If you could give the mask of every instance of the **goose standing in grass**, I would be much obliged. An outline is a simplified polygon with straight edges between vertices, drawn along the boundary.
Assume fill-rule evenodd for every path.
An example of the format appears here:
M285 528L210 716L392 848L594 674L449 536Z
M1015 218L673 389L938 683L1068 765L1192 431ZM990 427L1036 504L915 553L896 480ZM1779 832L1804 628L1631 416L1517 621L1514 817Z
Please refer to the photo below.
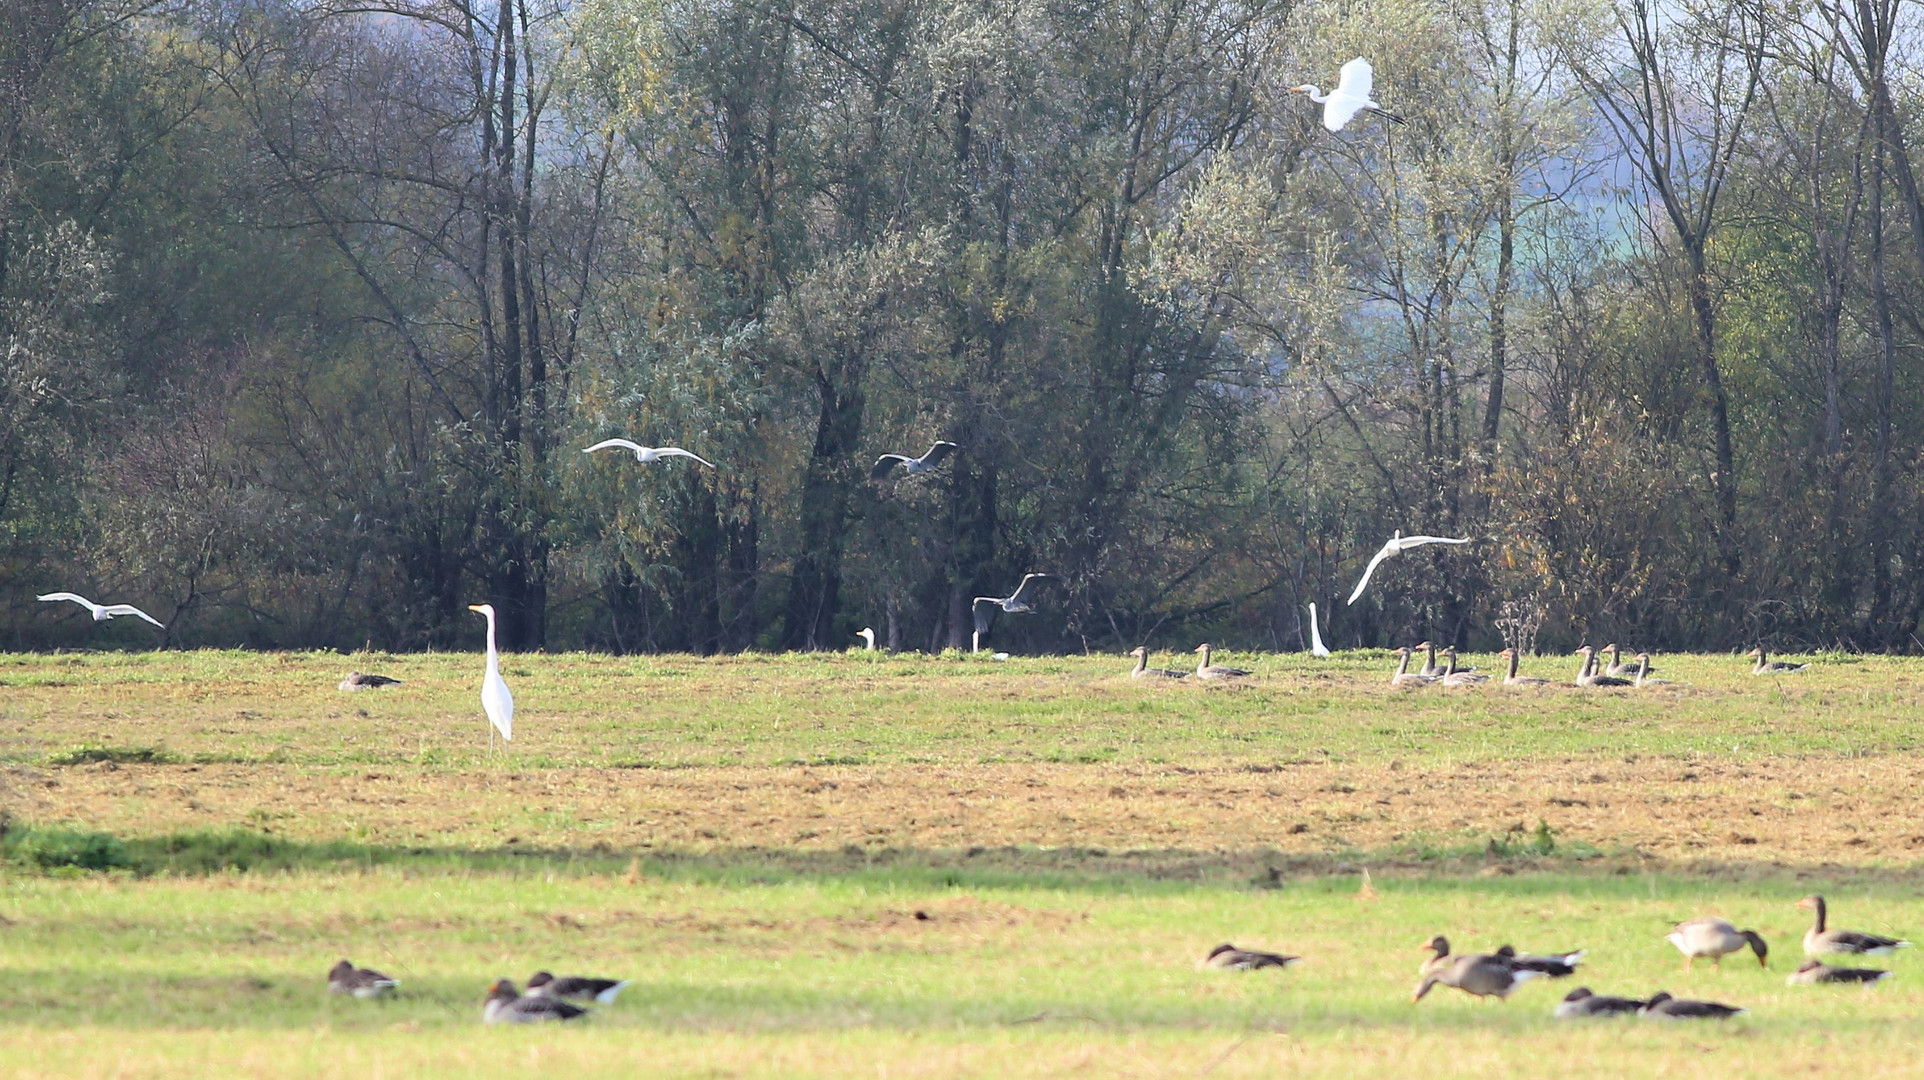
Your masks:
M972 609L974 624L974 633L972 639L972 651L979 652L980 639L987 634L992 624L995 608L1010 614L1028 613L1032 611L1036 594L1032 589L1039 581L1058 580L1058 575L1042 573L1031 573L1024 576L1017 588L1010 596L1004 598L981 596L973 598Z
M1579 987L1572 990L1556 1007L1554 1012L1555 1018L1564 1019L1621 1015L1640 1012L1647 1004L1646 1000L1594 994L1588 987Z
M1666 992L1660 991L1648 1000L1639 1012L1645 1017L1665 1019L1724 1019L1743 1014L1748 1010L1719 1003L1675 998Z
M1325 96L1314 83L1290 87L1288 93L1304 93L1313 102L1324 105L1323 124L1329 132L1339 132L1359 112L1367 111L1382 116L1393 124L1402 125L1405 120L1385 110L1371 99L1373 88L1373 67L1366 58L1357 57L1341 66L1338 85Z
M394 685L401 685L403 681L386 676L355 671L346 676L338 685L337 690L345 692L354 692Z
M1319 630L1316 604L1312 601L1307 605L1309 614L1310 650L1312 656L1318 658L1328 658L1331 654L1322 641Z
M1423 961L1418 970L1419 977L1427 976L1441 968L1454 959L1449 942L1444 935L1436 935L1421 947L1433 955Z
M1238 948L1228 943L1216 945L1198 966L1205 969L1248 971L1272 967L1282 968L1299 961L1301 957L1257 950Z
M1473 686L1489 681L1489 676L1477 672L1472 668L1458 668L1455 648L1451 646L1444 650L1446 665L1440 678L1441 683L1446 686Z
M855 636L864 640L866 652L872 652L876 651L876 638L875 631L871 628L866 627L857 632Z
M1390 680L1391 685L1410 686L1427 685L1435 681L1435 677L1408 670L1413 651L1410 647L1400 647L1394 651L1399 658L1399 665Z
M524 995L518 993L513 983L506 979L500 979L491 989L484 1002L483 1021L489 1024L522 1024L549 1021L563 1021L575 1019L588 1013L587 1009L552 996L536 994Z
M1516 987L1529 980L1543 977L1542 972L1519 969L1504 957L1486 954L1464 954L1451 957L1445 962L1438 962L1423 978L1413 993L1412 1001L1421 1001L1436 985L1448 986L1478 997L1494 996L1505 1000Z
M1421 535L1404 537L1399 530L1373 556L1347 602L1351 606L1360 598L1376 568L1386 559L1403 551L1430 544L1462 545L1472 542L1467 538L1452 538Z
M1204 680L1226 680L1250 676L1253 672L1243 669L1212 664L1211 659L1211 645L1206 642L1201 644L1194 650L1200 657L1196 672L1197 677Z
M491 604L468 605L470 610L484 615L487 621L486 644L486 667L481 693L481 702L491 725L490 746L492 751L492 733L498 731L504 742L512 741L513 697L500 673L499 658L496 642L496 612Z
M1631 680L1600 674L1596 671L1597 663L1594 649L1587 645L1579 648L1576 653L1584 658L1574 684L1580 687L1604 688L1613 687L1628 687L1633 685Z
M1808 669L1809 663L1793 663L1782 661L1770 661L1761 645L1749 651L1745 656L1755 658L1755 663L1751 670L1752 675L1774 675L1800 672Z
M133 615L159 628L165 629L163 624L137 607L129 604L101 605L73 592L56 592L36 596L37 600L42 602L71 601L86 609L94 622L105 622L119 616Z
M1498 655L1507 661L1507 672L1503 681L1504 685L1512 687L1541 686L1550 685L1550 680L1536 677L1519 676L1518 672L1519 666L1519 652L1513 648L1506 648Z
M1814 959L1806 961L1786 979L1787 985L1853 985L1872 986L1891 976L1889 971L1880 969L1835 967Z
M1881 956L1893 954L1898 949L1912 947L1909 941L1879 935L1839 929L1827 929L1827 905L1822 895L1812 895L1798 901L1796 907L1815 912L1814 925L1803 936L1803 947L1807 956L1838 954Z
M1768 945L1762 937L1752 930L1735 928L1732 923L1720 918L1704 917L1679 923L1666 937L1685 957L1685 972L1689 973L1694 959L1707 957L1720 968L1722 956L1738 952L1747 947L1754 952L1761 966L1768 968Z
M1131 678L1144 679L1181 679L1188 677L1188 672L1148 667L1147 663L1148 651L1146 646L1139 646L1129 654L1136 657L1136 664L1131 673Z
M950 453L960 448L957 443L937 440L925 454L918 458L912 458L901 454L885 453L878 458L871 470L871 479L881 479L899 466L908 476L916 476L935 470Z
M370 969L357 968L348 960L342 959L328 972L328 985L330 993L346 995L365 1000L390 996L398 986L398 981L377 971Z
M577 976L557 977L546 971L538 971L527 982L529 995L534 995L604 1004L612 1004L622 989L629 985L631 981Z
M639 462L645 464L653 463L667 457L686 457L711 468L715 467L712 463L687 450L674 446L653 448L641 445L626 439L612 438L583 449L582 453L593 453L604 449L617 448L633 451Z

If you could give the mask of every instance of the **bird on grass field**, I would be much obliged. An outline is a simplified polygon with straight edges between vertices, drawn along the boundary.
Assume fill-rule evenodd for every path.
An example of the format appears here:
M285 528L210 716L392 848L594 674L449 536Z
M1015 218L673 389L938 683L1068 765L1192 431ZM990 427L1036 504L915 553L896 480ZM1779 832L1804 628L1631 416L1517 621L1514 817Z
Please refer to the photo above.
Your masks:
M1882 956L1890 955L1900 949L1911 947L1911 943L1902 939L1848 930L1827 928L1828 907L1822 895L1811 895L1798 901L1796 907L1814 912L1815 919L1813 927L1805 932L1802 945L1807 956L1836 954Z
M1809 667L1809 663L1794 663L1783 661L1770 661L1764 648L1760 645L1749 651L1746 656L1756 659L1751 671L1752 675L1775 675L1802 672Z
M521 995L510 980L502 979L494 984L484 1001L482 1020L489 1024L520 1024L577 1019L587 1014L588 1009L553 996L538 994Z
M1241 949L1227 942L1216 946L1199 963L1199 967L1205 969L1249 971L1272 967L1281 969L1299 961L1302 957L1251 949Z
M1786 979L1787 985L1844 985L1873 986L1890 976L1890 971L1879 969L1840 967L1832 966L1817 960L1808 960Z
M1707 957L1720 968L1722 958L1748 947L1754 952L1761 966L1768 968L1768 943L1753 930L1737 928L1726 919L1705 917L1679 923L1666 937L1685 957L1685 972L1689 972L1694 959Z
M331 993L345 995L364 1000L390 996L398 986L398 981L373 969L358 968L347 959L342 959L328 973L328 985Z
M582 453L592 453L600 450L614 448L625 449L633 452L639 462L644 464L653 463L668 457L687 457L711 468L715 467L712 463L687 450L673 446L653 448L644 446L626 439L612 438L583 449Z
M1314 83L1290 87L1289 92L1306 94L1311 101L1324 105L1324 126L1331 132L1341 131L1357 113L1367 111L1380 115L1398 126L1405 122L1402 118L1385 110L1371 98L1373 91L1373 66L1366 58L1357 57L1341 66L1337 86L1326 96Z
M43 602L66 601L74 602L87 610L95 622L109 621L119 616L132 615L164 630L164 624L133 605L125 604L101 605L73 592L57 592L39 595L35 599Z
M469 610L485 615L487 622L486 645L486 668L481 691L481 702L491 725L490 746L492 751L492 732L499 732L504 742L512 741L514 703L511 693L500 673L498 652L496 642L496 612L491 604L469 605Z
M1252 672L1239 668L1212 664L1211 659L1211 645L1206 642L1201 644L1194 650L1200 657L1196 673L1199 679L1210 681L1224 681L1251 676Z
M1594 994L1589 987L1579 987L1573 990L1555 1007L1554 1016L1561 1019L1624 1015L1638 1013L1646 1006L1647 1000Z
M1131 678L1144 679L1161 679L1174 680L1186 678L1189 672L1149 667L1147 663L1148 653L1146 646L1139 646L1128 654L1135 657L1137 661L1131 673Z
M1747 1010L1737 1007L1714 1002L1675 998L1666 992L1660 991L1649 999L1640 1011L1641 1015L1647 1018L1676 1020L1691 1019L1724 1019L1744 1014Z
M1331 655L1330 650L1326 648L1321 637L1318 625L1317 608L1315 602L1308 602L1310 647L1311 655L1317 658L1327 658Z
M574 976L557 977L546 971L539 971L529 978L527 985L529 994L562 999L603 1004L612 1004L622 989L629 985L630 981L594 977Z
M370 674L353 671L338 684L337 689L344 692L355 692L402 684L401 680L377 674Z
M1412 1002L1420 1001L1437 985L1451 987L1476 997L1495 997L1503 1001L1519 986L1530 980L1546 976L1540 971L1518 967L1508 958L1491 954L1463 954L1435 960L1412 994Z
M872 652L876 651L876 635L873 628L865 628L857 632L855 636L862 639L865 643L864 651L868 652Z

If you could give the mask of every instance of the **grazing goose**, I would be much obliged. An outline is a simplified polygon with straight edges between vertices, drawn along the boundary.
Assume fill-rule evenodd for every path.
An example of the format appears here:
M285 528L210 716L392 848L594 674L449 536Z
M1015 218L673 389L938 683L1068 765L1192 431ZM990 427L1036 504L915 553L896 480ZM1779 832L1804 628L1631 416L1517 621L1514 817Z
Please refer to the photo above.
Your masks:
M646 447L626 439L612 438L583 449L582 453L591 453L605 449L614 448L626 449L634 452L639 462L644 464L653 463L667 457L686 457L711 468L715 467L712 463L687 450L673 446L654 448Z
M548 1021L566 1021L585 1015L588 1010L555 997L537 994L520 995L511 981L502 978L494 985L484 1001L483 1022L490 1024L521 1024Z
M1412 1001L1420 1001L1436 985L1450 986L1477 997L1495 996L1504 1000L1520 983L1543 976L1539 971L1518 969L1507 959L1500 956L1484 954L1464 954L1448 958L1447 963L1439 958L1414 991Z
M950 453L960 448L956 443L937 440L921 458L911 458L905 455L889 453L881 455L872 467L871 478L879 480L899 466L909 476L919 475L935 470Z
M1594 994L1588 987L1579 987L1573 990L1555 1007L1554 1016L1560 1019L1622 1015L1641 1011L1648 1003L1644 1000Z
M1666 1019L1724 1019L1746 1013L1744 1009L1718 1003L1675 998L1666 992L1660 991L1649 999L1640 1011L1642 1016Z
M621 990L628 985L630 981L576 976L557 977L546 971L541 971L530 977L527 984L529 994L554 998L592 1001L602 1004L612 1004Z
M1140 646L1129 653L1138 659L1131 673L1131 678L1168 679L1181 679L1188 677L1188 672L1166 669L1148 667L1147 662L1148 651L1146 646Z
M1817 960L1808 960L1786 979L1788 985L1856 984L1863 985L1873 985L1890 976L1890 971L1877 969L1834 967Z
M1706 917L1681 922L1665 937L1685 955L1687 973L1695 958L1708 957L1720 968L1722 957L1750 947L1763 967L1768 967L1768 946L1763 938L1750 929L1739 930L1725 919Z
M109 621L118 616L129 615L135 616L157 627L164 629L164 625L140 609L130 604L101 605L72 592L57 592L39 595L35 598L41 602L71 601L86 609L94 621L99 622Z
M1609 661L1603 666L1602 673L1613 677L1632 678L1637 672L1638 666L1635 660L1645 658L1648 654L1641 654L1630 662L1622 661L1618 644L1610 643L1603 648L1602 653ZM1658 669L1652 667L1647 670L1654 671Z
M1196 672L1197 677L1204 680L1224 680L1250 676L1253 672L1238 668L1211 664L1211 645L1205 642L1199 645L1194 651L1201 656Z
M1626 687L1634 685L1631 680L1600 674L1596 671L1597 663L1594 649L1587 645L1579 648L1576 653L1584 658L1574 684L1581 687Z
M974 634L972 640L972 651L979 651L980 639L990 631L995 609L1011 614L1032 613L1036 594L1031 587L1040 581L1059 580L1058 575L1043 573L1030 573L1025 575L1014 592L1008 597L996 597L978 596L973 598L972 609L974 624Z
M376 999L391 995L398 986L398 981L377 971L357 968L349 960L343 959L331 968L328 974L328 985L331 993L349 995L359 999Z
M1489 676L1477 672L1472 668L1459 668L1457 664L1456 649L1452 646L1444 650L1446 665L1440 680L1445 686L1470 686L1489 681Z
M1399 665L1390 680L1390 684L1407 686L1426 685L1435 681L1435 676L1428 676L1408 670L1413 651L1408 647L1399 647L1395 652L1399 657Z
M386 676L355 671L346 676L337 686L338 691L353 692L393 685L400 685L402 681Z
M1814 926L1804 934L1803 945L1806 955L1813 956L1829 954L1888 955L1899 949L1912 946L1908 941L1866 933L1837 929L1827 929L1827 905L1822 895L1812 895L1797 902L1797 907L1815 912Z
M1238 948L1227 942L1214 947L1198 966L1207 969L1247 971L1271 967L1286 968L1289 964L1300 961L1301 957L1256 950Z
M1328 658L1331 654L1322 641L1318 625L1318 617L1315 603L1311 601L1308 605L1310 639L1312 656L1318 658Z
M1512 965L1520 970L1532 970L1551 978L1565 977L1574 974L1588 950L1577 950L1565 953L1537 955L1516 953L1513 947L1506 944L1500 948L1495 955L1508 960Z
M1746 656L1755 658L1756 662L1750 672L1754 675L1773 675L1800 672L1809 667L1808 663L1793 663L1782 661L1769 661L1764 649L1759 646L1749 651Z
M1430 544L1464 545L1472 542L1467 538L1451 538L1421 535L1404 537L1398 529L1391 539L1384 544L1373 556L1347 602L1351 606L1360 598L1376 568L1386 559L1403 551Z
M1519 676L1518 671L1520 659L1517 650L1513 648L1507 648L1498 655L1507 660L1507 673L1503 681L1503 685L1512 687L1529 686L1543 686L1550 685L1550 680L1536 677Z

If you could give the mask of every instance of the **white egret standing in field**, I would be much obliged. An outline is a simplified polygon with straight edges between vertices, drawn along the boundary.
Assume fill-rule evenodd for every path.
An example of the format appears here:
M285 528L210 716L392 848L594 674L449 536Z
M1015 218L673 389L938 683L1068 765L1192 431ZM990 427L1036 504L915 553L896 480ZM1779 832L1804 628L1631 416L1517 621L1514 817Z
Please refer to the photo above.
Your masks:
M1315 602L1308 603L1311 655L1317 658L1327 658L1331 655L1321 639L1317 619L1317 611Z
M1467 538L1453 538L1422 535L1404 537L1399 529L1373 557L1348 600L1348 604L1352 605L1360 598L1377 566L1384 560L1405 550L1430 544L1462 545L1472 542Z
M486 670L481 691L481 702L491 725L490 747L492 751L492 731L499 731L504 742L512 740L513 698L499 671L499 657L496 644L496 613L492 604L469 605L469 610L483 614L487 621L486 656Z
M95 622L109 621L117 616L132 615L164 629L164 625L137 607L126 604L105 605L97 604L77 594L69 592L58 592L36 596L38 601L71 601L87 609Z
M1360 111L1374 112L1397 124L1404 124L1403 119L1385 110L1371 98L1373 87L1373 69L1368 60L1358 57L1344 64L1340 70L1338 86L1325 96L1316 85L1308 84L1291 87L1289 92L1306 94L1313 102L1324 104L1324 126L1331 132L1338 132Z
M716 467L712 463L688 451L678 447L662 447L656 448L646 447L626 439L616 438L606 440L584 449L582 453L590 453L609 448L619 448L634 451L638 461L645 464L655 462L663 458L679 456L690 458L712 468Z
M865 651L871 652L876 651L876 635L873 628L864 628L855 635L865 641Z

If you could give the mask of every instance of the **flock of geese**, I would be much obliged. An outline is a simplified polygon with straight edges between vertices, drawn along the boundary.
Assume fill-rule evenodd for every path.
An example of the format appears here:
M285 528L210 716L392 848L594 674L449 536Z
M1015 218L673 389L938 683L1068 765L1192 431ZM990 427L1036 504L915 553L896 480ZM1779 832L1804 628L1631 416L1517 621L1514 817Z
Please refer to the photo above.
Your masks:
M1587 951L1523 955L1507 944L1491 953L1455 954L1445 936L1437 935L1422 947L1432 955L1418 968L1419 980L1411 999L1419 1002L1438 986L1456 989L1473 997L1506 1000L1522 983L1541 978L1557 979L1575 975ZM1888 969L1834 966L1818 958L1829 956L1886 956L1911 945L1908 941L1873 934L1828 928L1825 898L1817 894L1798 901L1798 907L1815 912L1815 923L1802 939L1807 960L1786 979L1789 986L1874 985L1891 975ZM1601 995L1582 985L1570 991L1554 1008L1555 1017L1565 1019L1635 1014L1661 1019L1724 1019L1747 1012L1741 1007L1710 1001L1680 999L1662 990L1646 998ZM1769 944L1753 930L1738 928L1725 919L1710 917L1680 922L1665 938L1684 956L1686 974L1695 960L1707 958L1719 967L1722 957L1750 949L1763 967L1768 967ZM1302 957L1238 947L1226 943L1215 947L1198 965L1204 968L1243 971L1288 967Z
M1393 650L1399 661L1389 680L1395 686L1424 686L1471 687L1494 681L1492 676L1458 664L1454 646L1438 650L1431 640ZM1626 663L1617 644L1612 642L1599 651L1586 644L1574 652L1583 659L1571 685L1588 688L1669 686L1669 681L1650 677L1655 670L1648 653L1639 653ZM1252 676L1249 670L1212 664L1210 643L1202 643L1194 651L1201 657L1194 671L1151 667L1147 646L1139 646L1129 654L1137 659L1131 678L1179 680L1193 676L1204 681L1224 681ZM1551 679L1519 675L1519 652L1507 647L1498 654L1507 664L1500 684L1509 687L1539 687L1556 685ZM1761 646L1750 650L1745 656L1755 661L1749 670L1755 675L1780 675L1805 671L1809 664L1772 661ZM1329 656L1328 650L1322 649L1320 639L1313 634L1313 655ZM1426 657L1422 666L1414 671L1409 666L1419 652ZM1312 629L1315 609L1311 604Z
M573 1020L589 1014L588 1004L611 1004L630 981L580 976L557 976L541 970L529 978L526 993L519 992L512 981L504 978L495 982L483 1000L482 1021L488 1024L515 1024ZM356 967L350 960L342 959L328 972L328 991L362 1000L379 1000L395 995L400 981L373 969Z

